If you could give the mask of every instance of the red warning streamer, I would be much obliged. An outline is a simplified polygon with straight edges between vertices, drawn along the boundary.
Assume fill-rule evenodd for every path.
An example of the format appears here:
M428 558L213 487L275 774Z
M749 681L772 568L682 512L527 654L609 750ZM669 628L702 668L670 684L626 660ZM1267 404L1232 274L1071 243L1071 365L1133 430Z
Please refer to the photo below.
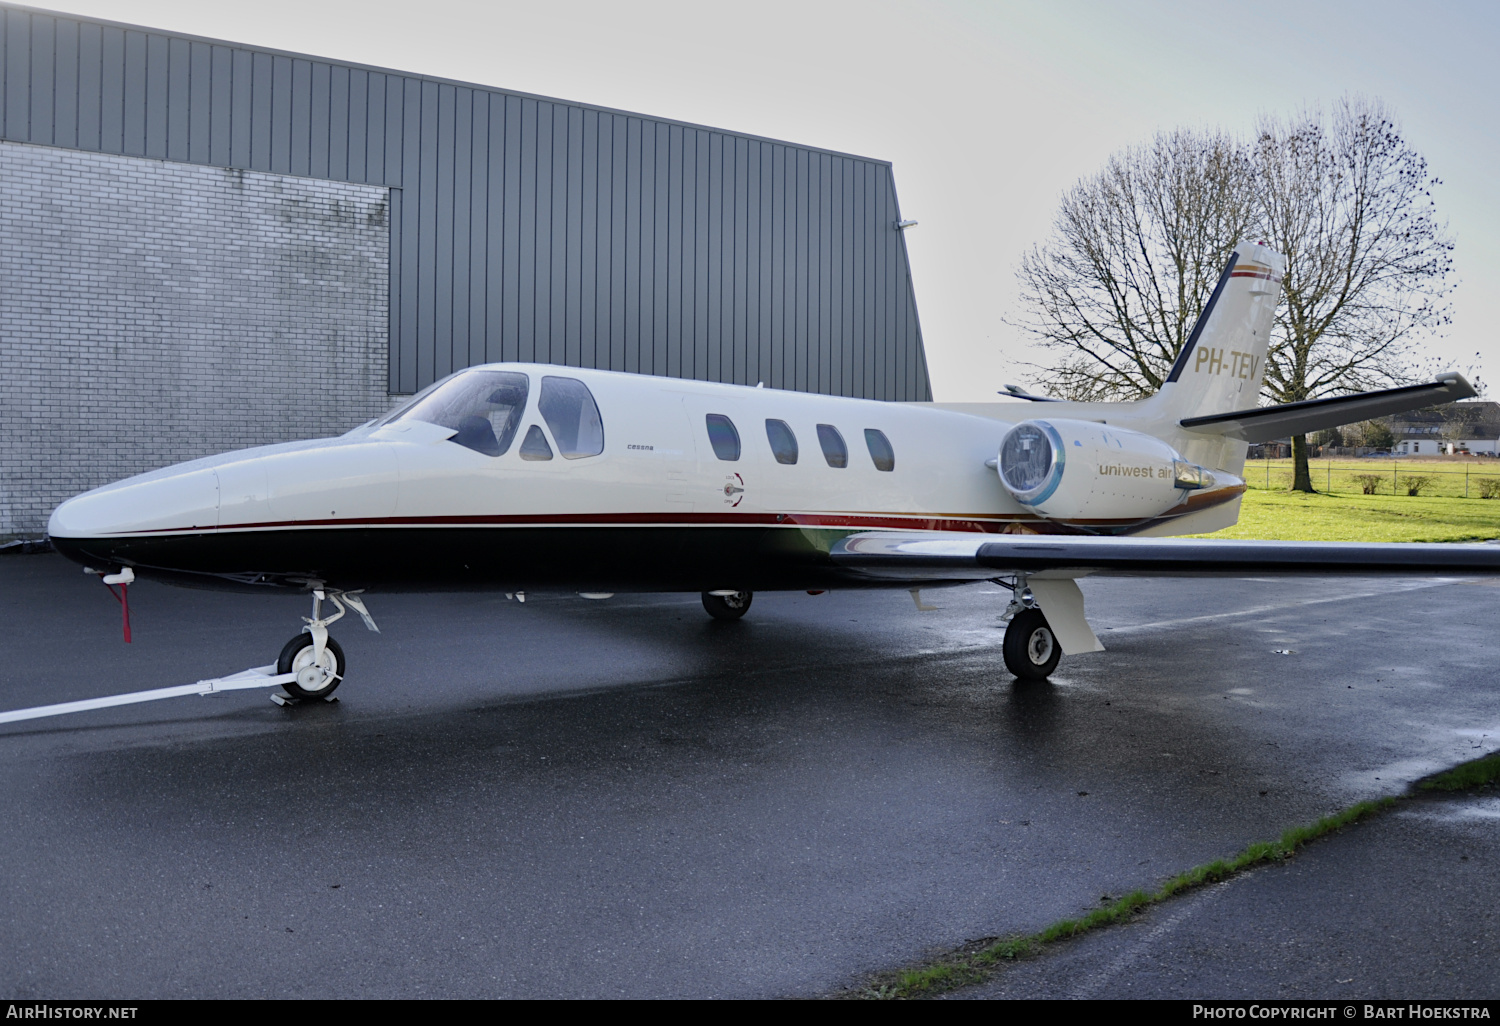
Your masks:
M131 631L128 601L128 584L122 582L117 593L113 585L106 583L104 584L122 605L123 629L124 643L131 643Z

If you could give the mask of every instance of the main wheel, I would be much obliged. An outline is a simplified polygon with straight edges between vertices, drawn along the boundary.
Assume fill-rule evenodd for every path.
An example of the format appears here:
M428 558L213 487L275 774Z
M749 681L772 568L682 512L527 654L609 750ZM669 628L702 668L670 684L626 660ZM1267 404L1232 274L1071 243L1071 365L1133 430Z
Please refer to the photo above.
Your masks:
M345 657L340 645L331 637L327 639L322 660L314 663L314 640L310 634L304 632L291 639L283 648L277 662L277 674L296 673L296 681L282 685L288 694L297 699L326 698L339 686L345 671Z
M715 619L729 621L737 620L742 617L750 607L754 593L746 591L738 591L728 595L719 595L708 592L702 593L702 602L705 609Z
M1012 674L1021 680L1042 680L1048 677L1056 667L1062 653L1057 640L1040 609L1028 608L1013 617L1006 630L1002 650L1005 664Z

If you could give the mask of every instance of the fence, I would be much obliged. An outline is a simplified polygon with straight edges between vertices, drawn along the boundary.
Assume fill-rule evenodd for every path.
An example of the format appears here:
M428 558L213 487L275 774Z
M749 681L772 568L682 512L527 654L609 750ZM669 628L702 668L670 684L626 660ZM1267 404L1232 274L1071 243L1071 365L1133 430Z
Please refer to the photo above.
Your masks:
M1383 459L1309 459L1311 482L1314 488L1325 493L1407 495L1477 498L1500 498L1500 461L1481 460L1463 464L1436 461ZM1288 490L1292 482L1294 462L1290 459L1247 460L1244 477L1248 486L1255 489Z

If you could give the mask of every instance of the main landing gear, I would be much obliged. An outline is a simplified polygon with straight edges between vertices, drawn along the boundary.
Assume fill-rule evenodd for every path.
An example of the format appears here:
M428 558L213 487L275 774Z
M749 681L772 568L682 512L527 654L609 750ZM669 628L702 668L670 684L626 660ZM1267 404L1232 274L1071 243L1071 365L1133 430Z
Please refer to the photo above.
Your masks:
M754 594L748 591L724 590L707 591L702 594L702 603L709 615L718 620L731 621L740 619L749 610Z
M1023 577L1018 577L1013 586L1013 598L1006 612L1011 618L1006 630L1002 646L1002 654L1007 669L1017 678L1024 681L1038 681L1046 679L1055 669L1063 652L1041 609L1034 604Z
M1061 648L1040 609L1028 608L1012 618L1007 628L1002 647L1004 662L1012 674L1020 679L1033 681L1046 679L1055 669L1061 657Z
M330 698L344 676L347 664L342 647L328 634L328 626L343 617L349 607L360 615L369 630L379 633L378 629L360 597L360 592L344 592L315 587L312 591L312 618L303 617L307 626L283 647L276 665L277 675L294 674L294 679L281 685L293 699ZM322 603L326 598L337 607L337 613L328 617L322 617Z

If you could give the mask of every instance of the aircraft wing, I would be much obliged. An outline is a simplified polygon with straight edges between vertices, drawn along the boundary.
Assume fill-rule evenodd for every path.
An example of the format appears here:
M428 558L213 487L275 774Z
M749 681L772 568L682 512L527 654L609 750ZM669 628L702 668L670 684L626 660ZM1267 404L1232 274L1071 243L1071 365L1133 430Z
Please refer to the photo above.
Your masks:
M1181 426L1191 431L1226 436L1254 443L1258 443L1472 397L1478 394L1461 374L1445 373L1433 382L1382 390L1190 418L1180 421Z
M1052 572L1047 576L1070 577L1097 573L1137 576L1343 575L1464 576L1500 575L1500 543L1375 543L1252 541L1201 539L1005 536L956 532L933 533L869 532L845 537L830 549L830 558L837 565L876 577L912 581Z

